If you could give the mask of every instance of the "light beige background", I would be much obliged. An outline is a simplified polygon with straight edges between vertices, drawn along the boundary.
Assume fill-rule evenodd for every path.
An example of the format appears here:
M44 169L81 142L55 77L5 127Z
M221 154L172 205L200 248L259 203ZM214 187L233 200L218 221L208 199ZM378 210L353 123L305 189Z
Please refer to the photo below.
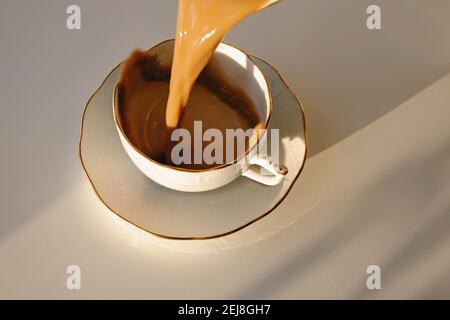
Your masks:
M152 240L118 223L96 198L82 172L77 156L81 112L87 99L111 69L135 47L145 48L174 35L176 0L118 1L114 0L76 1L82 8L82 31L70 31L65 28L66 7L75 2L55 0L0 0L0 94L1 98L0 137L1 148L0 173L0 298L450 298L450 76L443 77L450 71L450 2L446 0L407 0L373 1L351 0L287 0L248 19L231 32L226 40L264 58L278 68L303 100L306 112L311 151L304 173L285 202L270 216L253 229L244 230L238 237L243 237L264 225L290 223L282 232L245 247L203 254L184 253L184 245ZM367 4L378 4L382 7L383 31L368 31L365 26ZM382 269L382 291L372 292L366 289L366 266L377 263ZM82 267L82 291L67 291L65 269L71 263Z

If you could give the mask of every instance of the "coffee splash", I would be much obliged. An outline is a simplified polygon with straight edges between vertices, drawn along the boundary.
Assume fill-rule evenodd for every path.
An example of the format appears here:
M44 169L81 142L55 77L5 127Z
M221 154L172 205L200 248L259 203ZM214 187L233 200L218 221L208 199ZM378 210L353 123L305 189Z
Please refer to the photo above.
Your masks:
M185 128L192 134L194 121L202 121L204 130L215 128L223 132L227 129L237 129L262 128L264 119L260 119L256 112L256 108L244 90L230 86L224 86L218 74L203 72L225 34L240 21L249 15L277 1L278 0L179 0L177 30L172 68L163 68L158 64L157 59L138 50L134 51L123 65L118 83L119 91L119 111L123 129L126 135L137 148L153 159L162 163L171 164L170 151L174 144L170 142L170 133L176 128ZM212 167L216 165L197 164L193 166L183 165L187 168L202 169ZM236 159L242 155L236 152Z
M168 128L176 128L186 105L194 83L212 56L217 47L227 32L247 16L277 1L271 0L179 0L175 45L175 50L170 85L170 89L166 115L166 124Z

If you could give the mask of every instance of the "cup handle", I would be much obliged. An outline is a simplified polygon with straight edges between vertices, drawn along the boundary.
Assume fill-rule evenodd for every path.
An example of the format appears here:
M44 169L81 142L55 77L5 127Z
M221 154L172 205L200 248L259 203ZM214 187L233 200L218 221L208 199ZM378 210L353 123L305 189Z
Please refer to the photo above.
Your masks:
M256 155L248 161L249 166L242 174L244 176L255 181L268 186L274 186L280 184L284 179L288 172L288 168L281 164L277 164L272 161L269 157ZM255 168L255 166L261 167L267 170L272 175L267 175L262 173L260 169Z

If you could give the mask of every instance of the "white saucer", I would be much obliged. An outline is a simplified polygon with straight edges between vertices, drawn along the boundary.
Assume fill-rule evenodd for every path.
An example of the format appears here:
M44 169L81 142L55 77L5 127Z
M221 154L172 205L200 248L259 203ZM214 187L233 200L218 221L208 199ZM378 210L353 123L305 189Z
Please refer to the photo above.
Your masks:
M119 67L114 68L88 102L83 113L79 152L82 165L96 193L104 204L116 215L143 230L162 238L182 240L199 240L216 238L232 234L269 215L285 198L302 171L306 157L306 141L305 120L302 107L296 96L289 88L276 70L261 59L250 56L268 77L273 99L273 112L270 128L279 128L280 138L280 161L288 167L289 172L282 184L274 187L264 186L243 177L220 189L202 193L184 193L167 189L158 185L147 178L135 167L122 148L114 123L111 105L114 87L119 73Z

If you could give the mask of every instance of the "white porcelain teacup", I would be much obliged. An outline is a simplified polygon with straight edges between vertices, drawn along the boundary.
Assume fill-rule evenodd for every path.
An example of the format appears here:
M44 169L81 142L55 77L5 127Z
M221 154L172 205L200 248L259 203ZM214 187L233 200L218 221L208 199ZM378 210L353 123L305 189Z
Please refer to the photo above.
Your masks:
M136 147L125 134L120 117L119 108L118 88L117 84L114 91L113 106L114 121L122 144L130 159L142 173L155 182L170 189L187 192L198 192L212 190L224 186L239 177L244 176L262 184L270 186L277 185L282 182L287 172L287 168L276 162L266 155L259 152L260 147L267 142L267 132L254 141L245 155L234 161L203 170L194 170L181 168L160 163L152 159ZM260 69L254 63L246 53L234 47L221 43L217 49L211 60L220 70L224 77L229 79L238 87L243 89L256 107L260 118L265 120L265 128L268 128L272 113L272 99L267 79ZM155 56L159 64L170 68L173 56L174 40L169 40L159 44L145 53Z

